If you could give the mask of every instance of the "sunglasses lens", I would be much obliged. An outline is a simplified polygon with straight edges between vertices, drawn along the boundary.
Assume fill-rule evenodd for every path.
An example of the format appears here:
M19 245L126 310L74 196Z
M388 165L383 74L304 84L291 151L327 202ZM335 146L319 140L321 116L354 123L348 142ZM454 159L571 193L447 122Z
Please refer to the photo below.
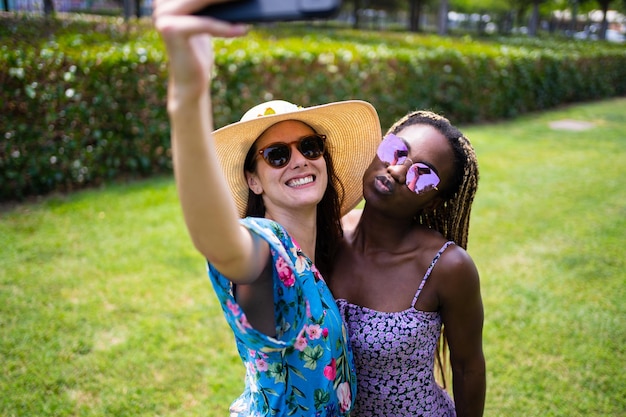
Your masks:
M402 139L393 134L389 134L384 137L378 148L377 153L379 159L383 162L392 165L398 165L404 163L408 155L408 147Z
M276 144L267 147L263 151L262 156L270 165L274 167L279 168L285 165L289 162L291 154L290 147L285 144Z
M266 162L271 166L275 168L281 168L289 163L291 156L291 145L284 143L274 143L259 151ZM319 158L324 154L325 148L325 136L321 135L310 135L299 140L296 145L300 153L306 158L310 160L314 160Z
M298 147L299 150L305 158L312 160L317 159L323 155L325 148L324 139L320 136L316 135L312 135L304 138L300 140Z
M436 188L440 181L438 175L428 166L422 163L416 163L409 168L406 175L406 183L408 188L418 194Z

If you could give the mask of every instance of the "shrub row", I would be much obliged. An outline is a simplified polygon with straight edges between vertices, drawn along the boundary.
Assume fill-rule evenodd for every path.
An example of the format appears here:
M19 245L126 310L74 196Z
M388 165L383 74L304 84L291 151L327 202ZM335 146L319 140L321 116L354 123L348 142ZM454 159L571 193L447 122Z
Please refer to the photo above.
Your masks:
M468 38L451 39L395 33L372 33L317 26L313 32L308 24L259 28L245 38L216 41L216 73L213 87L216 128L237 120L246 109L266 99L282 98L304 106L354 98L369 100L378 109L384 129L411 108L428 108L444 114L458 124L496 120L572 102L604 98L626 94L626 51L623 47L598 43L546 40L503 39L484 41ZM0 48L0 202L17 200L54 191L67 191L114 180L143 177L171 171L172 165L165 100L167 80L165 57L161 42L147 21L126 23L111 19L50 19L0 15L0 38L8 40Z

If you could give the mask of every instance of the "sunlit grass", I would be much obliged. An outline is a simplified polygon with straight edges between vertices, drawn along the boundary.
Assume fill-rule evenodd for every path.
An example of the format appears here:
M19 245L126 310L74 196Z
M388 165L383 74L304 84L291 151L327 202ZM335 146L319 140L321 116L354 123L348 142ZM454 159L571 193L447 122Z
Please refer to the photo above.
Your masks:
M118 185L23 205L0 213L0 416L223 416L243 385L243 372L230 334L205 273L204 262L189 243L171 177L130 184ZM482 176L472 219L469 248L481 274L486 321L484 341L488 370L487 416L625 416L626 276L623 244L626 229L626 99L570 107L501 124L463 127L477 149ZM548 123L565 118L593 122L596 127L586 131L551 130Z
M4 244L1 259L0 282L3 371L0 381L0 415L200 415L212 408L221 411L241 386L241 370L232 341L205 275L203 261L188 241L171 178L151 181L76 194L66 198L54 198L37 205L23 206L1 216L0 233Z
M481 271L486 314L485 343L489 374L489 387L486 414L492 416L541 416L624 415L626 378L622 370L626 353L623 347L626 340L626 278L623 242L626 231L626 110L624 99L582 106L575 106L552 112L520 118L516 122L464 129L475 145L481 166L482 179L473 215L469 249ZM550 128L550 123L557 120L576 120L594 122L595 128L583 131L555 130Z

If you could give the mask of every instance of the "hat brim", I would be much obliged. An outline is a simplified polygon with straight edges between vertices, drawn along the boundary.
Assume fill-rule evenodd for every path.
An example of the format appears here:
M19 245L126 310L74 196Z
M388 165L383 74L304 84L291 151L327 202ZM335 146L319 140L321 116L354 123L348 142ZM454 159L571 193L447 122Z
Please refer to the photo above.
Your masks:
M336 175L343 186L344 194L340 209L342 216L354 208L362 200L362 176L374 157L382 134L378 114L372 105L367 102L358 100L350 100L304 108L291 112L264 116L227 125L213 132L217 155L236 204L240 218L244 218L248 196L248 187L244 172L245 157L253 143L263 132L276 123L288 120L300 120L313 128L316 132L327 136L327 149L332 157Z

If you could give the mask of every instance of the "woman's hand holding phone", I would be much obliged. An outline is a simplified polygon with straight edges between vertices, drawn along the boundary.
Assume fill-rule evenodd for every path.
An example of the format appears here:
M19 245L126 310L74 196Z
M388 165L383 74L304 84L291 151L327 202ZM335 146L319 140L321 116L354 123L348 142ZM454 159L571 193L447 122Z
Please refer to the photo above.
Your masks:
M169 62L169 93L168 106L170 110L182 101L196 100L206 93L211 77L211 70L213 66L213 55L210 37L234 37L244 35L248 28L244 25L232 23L213 18L201 17L191 15L194 11L211 4L224 3L224 0L156 0L153 15L154 23L166 46Z
M235 1L213 4L198 10L193 14L212 17L232 22L240 22L247 23L304 20L324 18L328 18L333 16L339 11L341 4L341 0L238 0Z

